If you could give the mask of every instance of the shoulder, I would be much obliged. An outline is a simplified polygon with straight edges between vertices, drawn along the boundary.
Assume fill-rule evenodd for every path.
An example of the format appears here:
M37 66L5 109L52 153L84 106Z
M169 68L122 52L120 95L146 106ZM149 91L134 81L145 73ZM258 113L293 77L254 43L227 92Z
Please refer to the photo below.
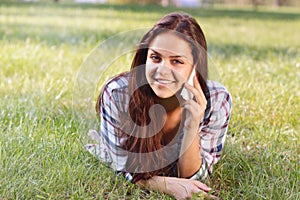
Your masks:
M231 105L232 104L232 100L230 92L229 92L225 86L220 83L215 81L209 81L211 80L207 81L207 84L210 96L210 102L212 106L219 103L226 102Z
M104 84L102 88L101 93L100 95L102 99L105 98L105 99L110 98L108 99L114 98L112 99L117 100L121 97L128 94L129 73L125 72L117 75L113 77Z
M110 93L114 91L115 90L122 90L126 88L128 88L129 77L129 73L122 73L115 76L110 79L103 85L102 89L102 93L105 92L110 92Z
M100 114L100 107L107 107L116 106L120 108L126 105L129 100L128 87L129 77L129 73L125 72L117 75L108 80L102 87L100 94L97 101L96 107L96 111Z
M226 87L222 84L218 82L209 80L208 79L207 84L208 88L211 96L228 95L230 95L230 94Z
M205 115L205 119L206 123L215 121L219 119L228 119L230 115L232 108L232 99L230 93L225 86L218 82L208 80L207 83L208 88L210 96L208 103L208 106Z

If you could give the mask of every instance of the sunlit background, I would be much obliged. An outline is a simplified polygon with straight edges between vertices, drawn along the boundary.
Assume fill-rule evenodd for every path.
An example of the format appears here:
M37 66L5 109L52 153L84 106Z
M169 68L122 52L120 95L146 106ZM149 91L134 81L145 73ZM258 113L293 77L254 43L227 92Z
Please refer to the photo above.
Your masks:
M148 0L136 1L99 0L95 1L48 0L30 1L0 1L0 169L0 199L99 199L103 198L120 199L172 199L168 196L154 192L146 192L120 178L115 178L115 174L92 157L85 151L84 146L89 141L87 134L90 128L98 129L99 123L93 108L102 85L108 78L118 73L129 69L133 52L129 51L115 58L114 54L104 55L105 48L111 48L111 38L130 32L128 39L114 40L115 53L125 47L134 48L142 33L135 30L146 30L165 14L179 10L189 13L195 17L203 29L207 38L210 70L231 92L233 99L233 110L226 143L222 158L215 168L214 173L206 183L215 190L215 194L223 199L300 199L299 183L300 179L300 150L299 146L300 118L300 14L299 0L250 0L152 1ZM80 92L78 85L86 83L93 88L89 93ZM109 63L109 67L102 70L101 63ZM92 76L82 76L86 73Z

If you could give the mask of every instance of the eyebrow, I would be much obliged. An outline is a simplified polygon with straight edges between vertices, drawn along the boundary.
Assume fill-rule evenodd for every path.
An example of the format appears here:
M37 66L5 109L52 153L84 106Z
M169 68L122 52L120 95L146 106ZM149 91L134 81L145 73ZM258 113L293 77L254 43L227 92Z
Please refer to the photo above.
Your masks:
M188 60L188 58L186 56L182 55L176 55L174 56L170 56L170 58L178 58L182 57ZM161 55L161 53L160 53L155 50L151 48L149 49L154 52L154 53L159 55L160 57Z

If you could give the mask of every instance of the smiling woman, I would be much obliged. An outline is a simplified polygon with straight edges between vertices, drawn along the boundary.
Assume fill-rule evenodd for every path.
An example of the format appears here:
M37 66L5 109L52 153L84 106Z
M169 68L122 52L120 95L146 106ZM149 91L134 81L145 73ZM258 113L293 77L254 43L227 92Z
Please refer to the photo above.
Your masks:
M178 199L189 198L195 193L207 194L211 189L201 182L212 170L214 164L218 162L223 148L231 111L231 97L226 88L219 83L207 80L207 50L205 37L198 23L190 15L183 13L171 13L157 22L152 29L147 32L142 39L134 57L130 71L117 75L106 83L99 97L96 107L97 112L101 120L100 135L97 139L100 145L89 145L85 147L102 161L108 163L110 167L130 181L144 188L156 190L172 195ZM193 98L187 100L181 95L183 88L192 94ZM95 137L97 133L92 130L91 134ZM191 84L187 84L188 80L192 80Z
M188 78L193 68L193 59L191 51L189 44L179 37L174 34L166 32L159 35L151 42L148 52L146 64L146 75L147 81L154 92L158 97L165 98L173 96L181 88L184 83Z

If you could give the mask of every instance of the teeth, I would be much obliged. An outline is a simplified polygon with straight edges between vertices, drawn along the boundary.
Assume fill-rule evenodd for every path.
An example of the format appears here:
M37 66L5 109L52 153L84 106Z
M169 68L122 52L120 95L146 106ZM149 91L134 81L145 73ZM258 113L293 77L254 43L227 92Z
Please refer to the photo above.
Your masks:
M169 84L173 82L169 80L168 80L157 80L157 82L164 84Z

